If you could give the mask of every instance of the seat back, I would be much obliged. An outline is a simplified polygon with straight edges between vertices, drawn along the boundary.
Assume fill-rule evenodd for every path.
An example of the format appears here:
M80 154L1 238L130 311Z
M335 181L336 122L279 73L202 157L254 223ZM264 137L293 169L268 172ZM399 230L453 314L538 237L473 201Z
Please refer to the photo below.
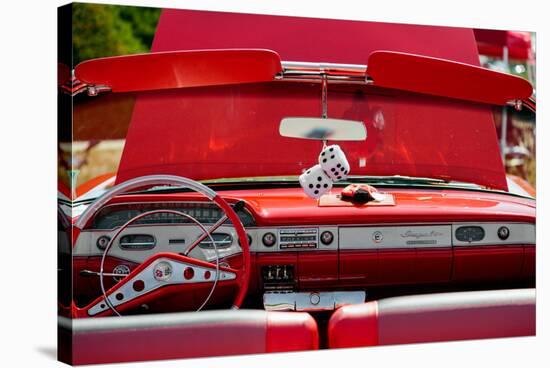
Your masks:
M75 364L89 364L201 357L291 351L318 349L318 333L316 321L307 313L270 312L255 310L226 310L222 311L211 311L100 318L77 319L73 320L61 318L59 324L60 347L64 345L73 348L68 351L60 351L60 360Z
M489 338L535 335L535 289L504 290L444 293L397 297L379 300L357 305L344 306L336 311L329 320L328 333L329 348L338 348L397 344Z

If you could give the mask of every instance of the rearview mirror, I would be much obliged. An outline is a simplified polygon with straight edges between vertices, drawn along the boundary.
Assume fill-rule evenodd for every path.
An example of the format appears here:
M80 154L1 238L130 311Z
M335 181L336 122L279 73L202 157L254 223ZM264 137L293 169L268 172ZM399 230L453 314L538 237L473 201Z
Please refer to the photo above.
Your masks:
M348 120L327 118L299 117L288 117L281 120L279 131L280 135L286 137L308 139L319 140L342 141L361 141L366 139L367 135L366 129L363 123L359 121Z

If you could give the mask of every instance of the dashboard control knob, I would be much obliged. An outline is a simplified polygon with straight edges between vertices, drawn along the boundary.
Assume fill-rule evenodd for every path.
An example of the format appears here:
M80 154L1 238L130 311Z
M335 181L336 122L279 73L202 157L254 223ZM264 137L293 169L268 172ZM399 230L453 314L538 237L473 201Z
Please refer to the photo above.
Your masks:
M320 302L320 297L319 293L311 293L310 296L310 300L311 304L316 305L318 305Z
M321 242L325 245L329 245L333 242L334 238L334 236L332 232L328 231L325 231L321 233L321 237L320 238Z
M276 237L275 234L268 232L263 235L262 240L263 244L267 247L271 247L275 245L276 241Z
M507 240L510 234L509 228L505 226L501 226L498 230L497 233L498 237L502 240Z
M110 237L103 235L98 238L96 242L96 246L101 250L105 250L110 240Z

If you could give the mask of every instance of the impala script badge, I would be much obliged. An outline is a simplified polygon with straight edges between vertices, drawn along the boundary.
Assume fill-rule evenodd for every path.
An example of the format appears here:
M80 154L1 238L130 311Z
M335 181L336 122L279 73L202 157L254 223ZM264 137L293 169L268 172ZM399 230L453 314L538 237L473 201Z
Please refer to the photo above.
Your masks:
M408 231L402 234L401 233L401 237L406 238L413 238L417 239L427 237L439 237L444 235L443 233L436 231L433 230L429 232L418 232L410 230L408 230Z

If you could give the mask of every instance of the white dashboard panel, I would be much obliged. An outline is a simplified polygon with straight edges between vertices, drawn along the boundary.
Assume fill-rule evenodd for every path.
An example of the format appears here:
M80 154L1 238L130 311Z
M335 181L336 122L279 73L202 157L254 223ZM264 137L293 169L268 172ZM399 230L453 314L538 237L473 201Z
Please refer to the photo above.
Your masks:
M399 248L417 248L448 247L452 247L452 229L451 225L412 225L408 226L379 226L357 227L340 227L339 232L339 241L340 249L376 249Z
M527 223L452 223L453 231L453 246L467 246L490 245L534 245L536 242L536 225ZM464 226L476 226L481 227L484 231L484 237L482 240L473 242L461 241L456 238L456 230ZM508 237L505 239L501 239L498 234L500 228L506 228L508 232Z
M251 252L297 252L369 249L426 248L436 248L456 246L497 245L536 245L535 224L525 223L488 223L460 223L427 225L421 224L399 225L333 226L261 227L253 227L245 229L251 240ZM120 238L112 246L109 255L137 263L141 263L158 252L183 252L202 232L196 225L142 225L128 228L120 235L137 234L148 234L155 237L156 245L153 249L145 250L122 249L119 244ZM316 229L316 247L284 249L280 247L281 229ZM73 250L74 256L101 256L104 252L96 246L98 237L105 235L112 237L117 230L90 230L81 233ZM220 258L240 253L241 249L235 229L231 226L222 226L214 232L229 234L233 238L230 246L219 250ZM471 226L483 229L484 235L481 240L469 242L457 240L456 230L464 226ZM197 248L189 255L196 258L211 261L216 258L213 249L201 249ZM263 244L262 239L267 232L276 235L276 243L270 247ZM334 237L332 242L326 246L319 239L324 231L330 231ZM499 238L498 231L505 226L509 234L506 239ZM185 244L170 244L170 240L185 239Z
M150 257L160 252L171 252L180 253L186 250L189 245L203 233L199 227L194 225L150 225L130 226L124 231L114 243L109 251L109 255L115 257L138 263L141 263ZM104 252L96 246L98 238L105 235L112 238L118 229L113 230L100 230L84 231L81 233L73 250L73 255L78 256L101 256ZM136 250L122 249L119 244L121 236L132 234L146 234L154 236L156 240L156 244L154 248L146 250ZM240 246L238 243L238 237L235 230L232 226L222 226L214 232L230 234L232 238L232 243L229 247L217 249L220 258L226 257L241 252ZM201 249L197 246L190 256L200 259L210 261L215 259L215 253L213 249ZM180 244L170 244L170 240L184 239L186 243Z

